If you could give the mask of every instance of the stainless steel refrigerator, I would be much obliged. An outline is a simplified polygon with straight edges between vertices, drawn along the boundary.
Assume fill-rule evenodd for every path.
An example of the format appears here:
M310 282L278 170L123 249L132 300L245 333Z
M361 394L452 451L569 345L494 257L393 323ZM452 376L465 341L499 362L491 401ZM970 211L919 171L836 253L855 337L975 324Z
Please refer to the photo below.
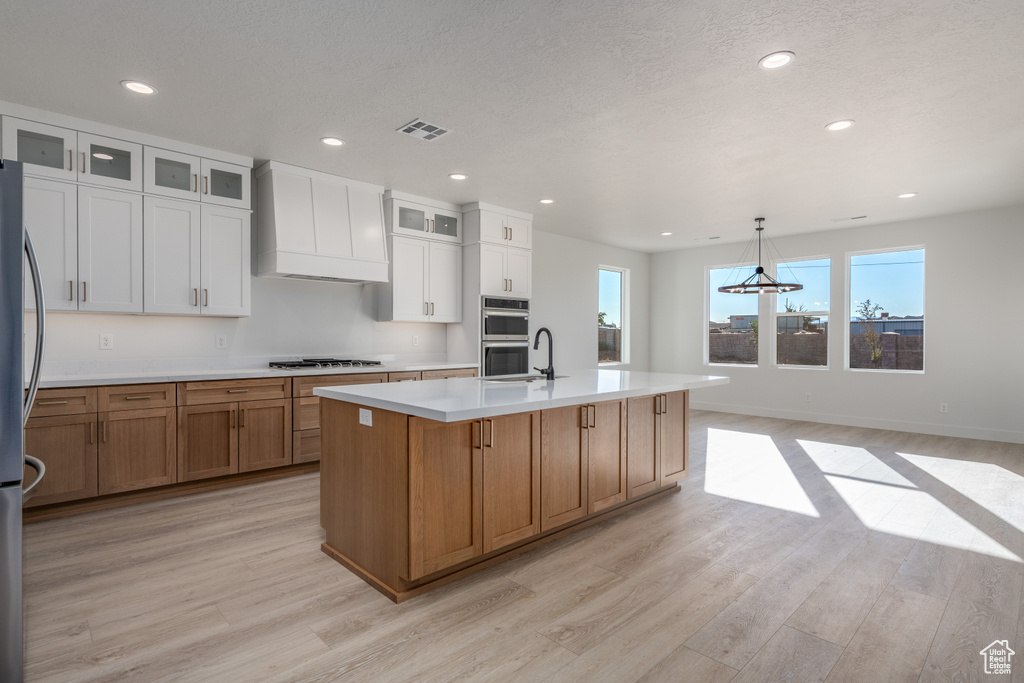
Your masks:
M37 387L42 355L45 316L37 265L23 222L22 166L20 162L0 160L0 681L21 681L23 676L22 547L22 505L27 493L23 488L24 465L29 464L36 472L30 479L31 489L41 480L45 470L40 461L24 454L24 424ZM24 322L26 262L28 278L35 292L36 324L33 362L27 392L24 375Z

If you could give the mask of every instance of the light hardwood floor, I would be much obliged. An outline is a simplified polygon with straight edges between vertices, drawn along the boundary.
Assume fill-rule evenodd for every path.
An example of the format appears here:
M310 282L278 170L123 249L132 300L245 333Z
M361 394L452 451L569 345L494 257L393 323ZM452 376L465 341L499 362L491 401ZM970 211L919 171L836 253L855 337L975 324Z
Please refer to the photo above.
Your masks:
M321 553L322 532L318 525L318 478L314 474L28 525L24 532L28 681L451 681L962 681L986 680L980 649L1005 638L1017 654L1011 681L1024 681L1024 453L1024 446L695 411L692 423L691 474L681 491L400 605L392 603Z

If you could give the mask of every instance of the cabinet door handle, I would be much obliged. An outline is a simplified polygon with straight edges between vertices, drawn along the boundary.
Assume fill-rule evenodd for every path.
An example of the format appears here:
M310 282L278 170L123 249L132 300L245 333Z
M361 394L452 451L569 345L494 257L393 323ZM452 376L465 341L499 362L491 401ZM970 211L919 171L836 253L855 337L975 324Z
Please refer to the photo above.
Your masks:
M655 415L661 415L661 406L660 395L656 395L655 400L654 407Z
M82 281L81 294L81 301L84 302L87 300L87 283L84 281Z
M585 429L589 428L588 413L587 406L583 405L581 408L581 428Z
M513 279L511 278L509 278L509 290L510 292L514 291Z
M424 315L429 315L429 302L424 302Z
M481 437L482 439L482 421L474 421L472 424L472 432L473 448L476 449L482 448Z
M667 414L668 410L667 401L667 395L663 393L662 398L662 414Z
M207 176L203 176L203 194L205 195L209 194L209 177Z
M86 153L84 151L80 154L82 154L82 162L80 170L83 174L88 172L87 171L87 165L86 161L87 161Z
M514 233L513 234L513 230L510 226L509 231L509 241L513 241L513 237Z
M90 422L90 432L89 443L94 445L96 438L96 426L95 422Z
M596 427L596 406L592 405L587 406L588 410L589 420L589 427Z
M69 161L67 170L72 171L73 169L73 151L69 149L68 152L68 157Z
M246 411L245 409L241 409L240 423L240 427L244 427L246 426L245 421L245 417Z
M204 288L204 305L205 307L209 307L209 292L207 288Z
M69 280L69 301L74 301L74 295L73 280Z
M233 407L231 410L230 408L231 423L230 425L233 430L236 426L235 422L236 420L236 411Z
M193 306L197 306L199 305L198 300L198 288L193 288Z
M493 447L494 437L494 427L492 419L488 419L484 421L488 424L488 440L485 447Z
M435 305L432 301L430 304L430 315L433 316L434 314Z
M198 192L198 174L193 174L193 187L192 191L194 192Z
M51 400L49 401L37 401L36 404L38 406L65 405L69 404L67 400Z
M232 394L242 393L246 393L250 390L246 388L242 388L244 389L229 389L228 388L227 393Z
M108 421L104 420L100 422L101 428L101 438L103 443L107 443L107 422Z

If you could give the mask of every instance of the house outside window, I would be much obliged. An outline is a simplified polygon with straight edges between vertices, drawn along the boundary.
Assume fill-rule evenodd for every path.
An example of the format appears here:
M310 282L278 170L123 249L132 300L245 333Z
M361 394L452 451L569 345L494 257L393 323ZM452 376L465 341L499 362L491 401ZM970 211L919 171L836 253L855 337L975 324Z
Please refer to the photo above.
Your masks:
M924 248L888 251L877 251L850 255L848 264L849 298L849 317L847 355L847 368L855 370L898 371L924 371Z
M776 295L776 364L780 366L807 367L828 367L828 329L831 277L830 259L822 258L778 263L776 271L780 281L801 283L804 289Z
M599 269L598 316L598 364L628 363L628 341L627 334L628 312L627 308L628 270L602 265Z
M744 280L755 272L757 266L751 265L708 268L708 296L706 300L708 308L708 325L705 337L707 343L706 362L710 364L727 364L753 366L758 365L758 342L759 332L758 305L759 295L722 293L717 291L718 287Z

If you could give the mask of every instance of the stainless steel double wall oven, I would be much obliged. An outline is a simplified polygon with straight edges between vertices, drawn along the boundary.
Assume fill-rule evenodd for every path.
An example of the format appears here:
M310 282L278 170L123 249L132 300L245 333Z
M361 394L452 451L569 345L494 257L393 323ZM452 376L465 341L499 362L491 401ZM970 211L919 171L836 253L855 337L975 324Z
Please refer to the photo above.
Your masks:
M529 300L486 296L482 298L481 315L481 375L485 377L507 375L524 374L529 372L529 347L530 343Z

